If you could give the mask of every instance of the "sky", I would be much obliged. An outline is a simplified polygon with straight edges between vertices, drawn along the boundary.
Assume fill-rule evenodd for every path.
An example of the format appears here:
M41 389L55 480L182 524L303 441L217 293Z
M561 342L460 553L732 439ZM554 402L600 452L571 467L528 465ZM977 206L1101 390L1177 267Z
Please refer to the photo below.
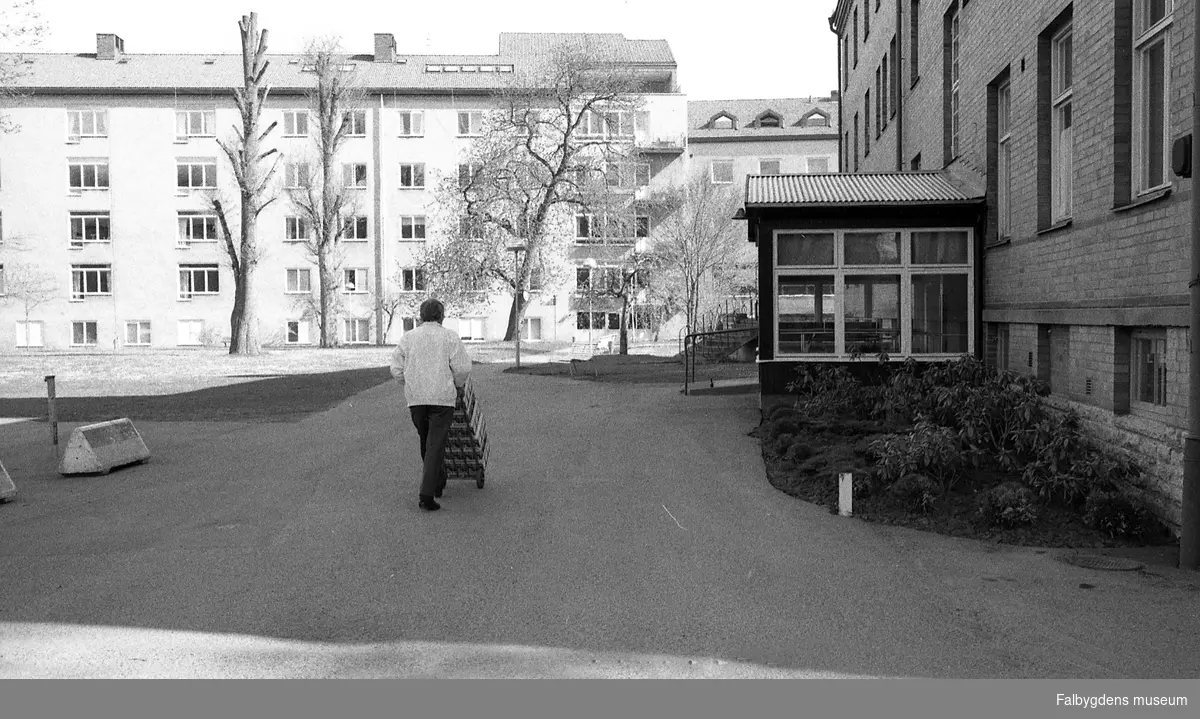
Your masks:
M257 11L261 27L268 30L268 53L299 53L310 38L338 36L347 52L372 53L375 32L393 33L400 53L497 53L499 32L617 32L634 39L666 39L676 59L683 91L689 99L704 100L826 96L836 88L836 42L827 22L837 0L761 0L751 3L663 0L423 0L419 2L375 1L343 3L302 0L203 0L197 2L171 2L163 0L34 0L50 31L36 52L95 52L96 33L115 33L123 39L127 53L240 53L237 24L242 15Z

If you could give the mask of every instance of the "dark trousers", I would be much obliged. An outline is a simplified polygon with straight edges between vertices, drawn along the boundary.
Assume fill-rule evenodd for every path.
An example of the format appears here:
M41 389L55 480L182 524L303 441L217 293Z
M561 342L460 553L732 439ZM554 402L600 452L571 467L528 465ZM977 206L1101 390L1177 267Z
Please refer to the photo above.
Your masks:
M447 440L454 413L454 407L434 405L415 405L410 407L411 418L419 436L421 456L423 460L423 473L419 495L432 497L438 491L444 488L446 481L446 475L443 464Z

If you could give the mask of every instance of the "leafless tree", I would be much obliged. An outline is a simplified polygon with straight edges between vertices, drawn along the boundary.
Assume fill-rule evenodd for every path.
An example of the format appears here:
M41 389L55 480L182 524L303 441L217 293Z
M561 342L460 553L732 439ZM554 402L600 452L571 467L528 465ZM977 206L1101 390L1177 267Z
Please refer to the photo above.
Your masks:
M58 292L58 285L52 273L27 262L6 259L0 263L0 301L19 307L23 313L25 333L25 346L30 346L30 319L34 310L41 305L53 299ZM30 251L21 238L8 238L5 258L11 258L16 253Z
M514 294L505 339L513 340L526 311L526 292L562 280L564 248L575 234L570 229L574 212L587 207L586 184L607 158L632 140L633 119L640 99L641 84L635 74L607 61L588 43L564 43L553 49L544 65L525 75L515 75L511 84L498 92L499 109L487 114L456 175L444 179L439 188L439 200L448 215L444 234L451 249L446 257L461 259L461 265L440 266L441 272L461 271L495 287L505 287ZM521 252L508 252L510 247L522 247Z
M316 124L314 139L315 172L308 172L309 162L297 162L301 170L297 188L288 190L291 203L311 228L311 233L303 245L318 268L318 295L314 315L318 321L320 347L329 347L336 343L337 299L342 283L341 270L344 258L342 241L348 232L365 231L366 227L359 227L356 212L359 207L355 187L366 183L366 165L341 165L338 154L358 122L365 122L365 114L359 107L365 94L358 87L352 70L347 70L349 58L342 52L338 39L327 38L314 41L309 44L301 63L315 75L315 87L308 92L310 108Z
M240 193L240 243L235 243L230 229L227 209L219 197L212 196L212 205L218 216L235 280L235 296L231 319L230 354L258 355L262 349L257 318L257 303L255 273L262 256L257 237L257 222L259 214L279 197L270 190L279 162L279 155L275 148L263 150L263 144L277 122L260 131L260 116L271 87L263 82L269 63L265 58L268 30L258 31L257 12L242 17L239 25L242 47L244 85L233 90L233 97L240 112L242 123L240 128L235 127L233 141L217 140L231 165Z
M8 0L0 5L0 53L6 53L0 56L0 106L10 106L25 93L16 86L19 79L29 72L21 51L35 51L48 33L48 27L37 11L35 0ZM19 126L7 114L0 114L0 132L9 133L20 130Z
M712 184L704 173L697 172L681 184L662 189L653 194L649 204L655 220L655 252L659 292L668 292L668 302L684 309L688 334L693 332L705 298L705 288L711 293L715 271L719 275L722 268L739 266L747 261L746 241L733 217L739 205L739 198L732 186Z
M586 269L587 283L579 283L581 292L585 297L614 299L620 303L619 322L619 354L628 355L628 330L632 317L632 313L646 296L650 287L651 273L657 262L655 256L636 246L620 256L615 265ZM581 267L578 271L582 280L585 269ZM594 317L589 316L589 323L594 322Z

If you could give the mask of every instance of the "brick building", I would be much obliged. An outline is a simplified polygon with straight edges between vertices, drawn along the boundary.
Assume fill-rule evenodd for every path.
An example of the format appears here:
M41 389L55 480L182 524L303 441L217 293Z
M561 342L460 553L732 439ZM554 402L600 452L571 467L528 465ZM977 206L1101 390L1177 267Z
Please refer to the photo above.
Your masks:
M1054 401L1075 408L1101 436L1135 453L1149 473L1144 489L1168 519L1178 523L1182 481L1182 440L1186 424L1190 180L1173 176L1169 159L1173 140L1191 131L1194 2L1185 0L839 0L829 23L837 36L843 123L840 150L847 173L941 169L983 189L988 203L982 255L984 357L997 367L1036 375L1049 383Z

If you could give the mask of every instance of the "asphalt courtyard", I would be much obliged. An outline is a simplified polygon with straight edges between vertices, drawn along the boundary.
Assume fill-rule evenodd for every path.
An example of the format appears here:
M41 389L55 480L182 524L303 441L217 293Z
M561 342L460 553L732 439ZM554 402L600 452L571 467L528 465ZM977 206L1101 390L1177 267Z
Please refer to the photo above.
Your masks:
M152 453L151 461L102 476L58 476L45 422L0 424L0 456L20 490L18 501L0 505L0 677L730 677L1195 678L1200 675L1200 575L1168 566L1109 572L1067 564L1062 552L999 546L845 519L776 491L767 481L757 441L747 435L758 419L756 395L682 396L677 385L608 383L504 373L500 364L477 364L476 383L488 416L492 453L485 487L452 481L438 513L422 513L417 506L416 438L395 382L374 386L333 407L293 422L147 422L137 425Z

